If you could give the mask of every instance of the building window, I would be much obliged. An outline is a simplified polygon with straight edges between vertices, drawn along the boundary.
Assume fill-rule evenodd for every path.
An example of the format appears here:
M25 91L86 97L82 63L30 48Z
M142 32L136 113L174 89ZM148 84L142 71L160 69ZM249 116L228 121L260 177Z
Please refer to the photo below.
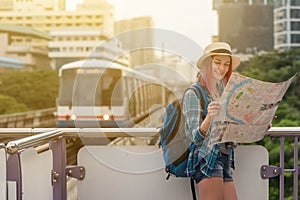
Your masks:
M294 31L300 31L300 22L291 22L291 30Z
M59 52L59 48L50 48L50 52Z
M291 43L300 43L300 34L292 34L291 37Z
M275 8L278 8L283 6L283 4L281 0L275 0L274 5Z
M300 0L290 0L290 5L293 6L300 6Z
M26 55L26 53L18 53L17 55L21 57L25 57Z
M290 12L290 17L293 18L298 18L296 19L300 18L300 9L291 9Z

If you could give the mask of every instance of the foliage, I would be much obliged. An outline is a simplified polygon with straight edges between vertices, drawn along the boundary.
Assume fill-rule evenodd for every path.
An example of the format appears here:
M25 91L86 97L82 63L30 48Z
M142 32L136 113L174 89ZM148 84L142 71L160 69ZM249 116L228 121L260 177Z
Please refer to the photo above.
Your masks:
M55 101L58 95L59 81L57 71L53 70L46 70L28 71L16 70L12 70L0 74L0 94L12 97L15 101L25 105L30 110L42 109L44 108L55 107ZM24 110L20 108L20 110L16 110L16 112L20 112ZM5 113L0 113L1 114Z
M288 90L283 100L280 104L276 113L277 119L273 119L272 125L280 127L288 127L292 126L296 127L300 127L300 59L300 49L292 49L287 51L273 51L254 56L249 61L242 63L240 67L238 68L240 73L247 76L264 81L275 82L280 82L284 81L298 73L295 79ZM279 139L273 139L266 137L261 141L256 143L266 147L269 152L269 164L275 166L279 166L280 144ZM293 159L294 141L291 139L285 139L285 163L284 167L291 169L293 168ZM277 200L279 197L279 177L270 179L269 200ZM292 173L285 173L285 199L293 199L293 180Z
M26 105L18 102L14 98L9 96L3 95L0 94L0 113L3 114L9 114L19 112L24 112L29 110Z
M300 126L300 89L299 91L300 83L300 49L292 49L288 51L276 51L276 50L253 56L249 61L242 63L238 69L240 73L253 78L264 81L275 82L280 82L285 81L297 73L296 77L291 85L288 90L276 113L278 117L277 119L273 121L273 126L282 126L283 124L286 126Z

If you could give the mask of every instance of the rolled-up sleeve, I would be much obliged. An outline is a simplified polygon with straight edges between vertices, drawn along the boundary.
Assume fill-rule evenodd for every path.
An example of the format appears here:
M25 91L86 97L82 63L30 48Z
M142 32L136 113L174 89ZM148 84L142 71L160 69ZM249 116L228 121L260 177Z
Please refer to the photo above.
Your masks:
M196 94L193 90L187 90L184 96L183 107L183 114L185 118L185 130L186 134L193 142L197 143L201 143L204 139L204 135L200 132L200 126L203 120L202 119L203 107L202 109L200 101Z

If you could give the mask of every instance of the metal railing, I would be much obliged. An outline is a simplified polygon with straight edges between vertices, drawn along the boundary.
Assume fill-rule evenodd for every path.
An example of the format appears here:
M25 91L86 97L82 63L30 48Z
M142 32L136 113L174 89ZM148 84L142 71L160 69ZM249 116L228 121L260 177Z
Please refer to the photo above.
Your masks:
M23 136L24 138L9 142L6 146L7 153L9 154L7 168L9 169L7 173L7 179L10 180L16 181L18 186L17 193L18 200L22 200L22 189L21 180L22 176L19 164L20 162L19 153L23 150L27 148L49 143L53 154L53 170L52 174L53 194L53 199L60 200L66 199L66 177L67 175L80 180L84 179L85 173L84 166L78 166L68 167L66 164L66 149L65 138L79 137L83 140L91 138L93 139L98 138L135 137L149 137L158 136L158 129L154 128L76 128L54 129L44 128L37 129L19 128L9 128L11 129L0 128L0 137L10 135ZM300 127L273 127L268 132L267 136L274 138L280 138L280 166L265 165L261 166L261 178L266 179L278 176L280 177L280 200L284 200L284 172L294 172L294 187L293 185L294 199L298 200L298 177L299 173L298 158L298 138L300 135ZM294 169L284 169L284 142L285 138L294 138Z
M269 131L268 136L272 138L280 138L280 159L279 166L267 166L265 165L261 167L261 172L262 178L270 178L274 177L279 176L279 182L280 192L279 196L280 200L284 200L284 173L287 172L292 172L293 174L293 192L294 200L298 200L298 178L299 174L298 157L298 139L300 135L300 127L278 127L274 128L271 128ZM284 151L285 138L294 138L294 164L293 169L285 169L284 165L285 161L284 156L285 158Z
M52 129L38 129L18 128L2 129L0 131L0 136L28 136L14 141L10 141L6 146L7 153L9 153L7 161L7 180L16 182L17 188L17 199L22 200L22 172L20 163L20 154L24 149L48 143L52 152L53 158L52 182L53 190L53 199L58 200L66 200L67 196L67 176L75 178L79 180L83 180L85 175L85 170L84 166L67 166L66 149L66 145L65 138L74 137L80 137L83 141L87 138L105 138L128 137L146 137L158 135L158 130L155 128L107 128L100 129L96 128L84 128L82 129L78 128Z

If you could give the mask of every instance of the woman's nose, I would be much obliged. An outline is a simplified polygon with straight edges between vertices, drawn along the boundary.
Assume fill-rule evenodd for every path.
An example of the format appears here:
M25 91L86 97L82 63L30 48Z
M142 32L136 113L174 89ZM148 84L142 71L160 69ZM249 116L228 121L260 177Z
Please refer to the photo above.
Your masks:
M220 66L219 64L218 70L220 71L224 71L225 69L225 67L222 63Z

